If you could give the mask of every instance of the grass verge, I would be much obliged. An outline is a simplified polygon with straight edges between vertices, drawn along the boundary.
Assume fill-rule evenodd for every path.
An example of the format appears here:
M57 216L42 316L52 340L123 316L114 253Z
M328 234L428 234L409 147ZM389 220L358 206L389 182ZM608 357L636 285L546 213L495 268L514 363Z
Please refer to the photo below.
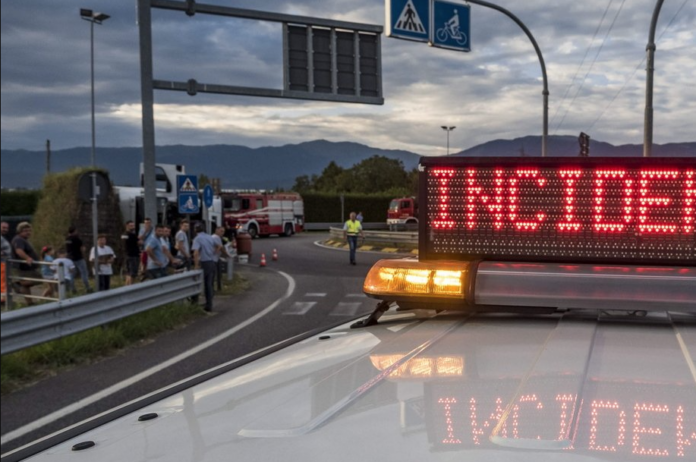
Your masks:
M156 335L182 327L205 314L201 307L187 303L177 303L156 308L104 326L3 356L0 360L0 393L4 395L25 387L41 379L56 375L60 371L73 367L86 364L115 354L120 350L142 341L150 339ZM221 296L229 296L239 294L249 288L249 282L237 273L233 281L223 283L223 291L217 293Z

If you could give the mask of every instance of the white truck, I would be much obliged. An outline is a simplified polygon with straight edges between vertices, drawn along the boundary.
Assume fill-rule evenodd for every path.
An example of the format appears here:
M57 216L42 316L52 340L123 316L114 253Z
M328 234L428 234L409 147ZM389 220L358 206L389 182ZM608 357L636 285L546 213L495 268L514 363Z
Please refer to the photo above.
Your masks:
M157 217L148 217L160 223L171 224L176 222L182 217L178 212L177 176L186 174L185 167L181 165L167 164L156 164L157 195ZM140 187L115 186L114 190L119 195L120 208L124 221L133 221L137 223L142 223L145 217L144 208L144 165L140 164ZM222 224L222 203L219 197L214 197L213 206L209 212L209 221L218 225ZM190 218L199 220L203 218L201 214L190 216Z

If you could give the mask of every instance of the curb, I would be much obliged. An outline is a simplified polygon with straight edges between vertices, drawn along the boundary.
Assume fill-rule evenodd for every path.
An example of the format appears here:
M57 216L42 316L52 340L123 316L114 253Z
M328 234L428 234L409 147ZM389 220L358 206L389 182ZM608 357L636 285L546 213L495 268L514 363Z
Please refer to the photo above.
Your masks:
M410 251L404 249L400 249L392 247L384 247L373 245L362 245L357 248L357 252L363 252L387 254L398 255L405 255L418 256L419 254L418 249L414 249ZM314 244L318 246L329 249L344 250L348 250L350 246L342 241L331 239L324 241L318 241Z

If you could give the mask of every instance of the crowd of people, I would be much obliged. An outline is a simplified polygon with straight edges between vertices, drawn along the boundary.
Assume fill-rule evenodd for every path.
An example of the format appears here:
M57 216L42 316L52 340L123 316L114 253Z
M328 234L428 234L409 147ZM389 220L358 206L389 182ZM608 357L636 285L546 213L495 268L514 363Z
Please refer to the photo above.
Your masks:
M69 293L76 293L75 280L80 279L87 293L93 293L89 266L96 279L99 291L110 290L115 264L119 258L109 244L109 236L102 234L98 235L97 244L88 252L78 230L75 226L69 228L63 246L57 249L49 245L42 247L39 255L30 241L33 229L31 223L23 222L16 227L16 236L9 242L6 237L9 233L9 223L2 222L2 258L13 260L12 269L18 277L12 285L16 292L25 296L27 305L33 305L32 287L44 284L42 298L55 298L56 283L62 275ZM122 237L124 254L120 263L125 275L124 284L129 285L148 279L158 279L174 273L194 268L203 270L205 283L206 311L212 311L213 283L220 257L231 257L224 244L225 228L220 225L212 236L205 233L203 224L195 224L195 238L190 239L191 223L187 220L181 221L174 237L170 226L160 225L153 226L152 219L146 218L139 230L133 221L127 222Z

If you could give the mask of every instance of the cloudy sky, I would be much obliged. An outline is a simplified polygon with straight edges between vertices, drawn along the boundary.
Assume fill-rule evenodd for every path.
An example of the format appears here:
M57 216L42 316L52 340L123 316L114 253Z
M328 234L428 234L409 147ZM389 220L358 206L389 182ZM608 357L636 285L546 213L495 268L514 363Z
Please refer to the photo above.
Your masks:
M182 92L155 92L156 144L239 144L253 147L288 144L312 140L354 141L386 149L405 149L427 155L445 153L445 135L440 125L456 125L450 139L454 150L465 149L490 140L542 134L542 88L540 66L531 44L517 25L500 13L472 4L471 54L431 48L427 45L390 38L382 40L385 106L333 104L301 101L210 95L191 97ZM111 14L111 19L95 29L97 146L141 146L138 30L135 0L3 0L1 4L1 148L41 150L49 138L54 149L90 145L90 85L89 24L79 18L79 7ZM533 32L546 60L550 91L550 134L577 136L583 130L595 139L617 144L642 143L645 82L644 59L650 21L656 0L490 0L514 12ZM276 88L282 87L282 41L280 24L198 15L191 19L182 13L153 10L154 66L156 79L185 81L191 78L207 83ZM696 0L665 0L657 30L654 142L658 143L696 141ZM384 25L384 0L208 0L199 2Z

